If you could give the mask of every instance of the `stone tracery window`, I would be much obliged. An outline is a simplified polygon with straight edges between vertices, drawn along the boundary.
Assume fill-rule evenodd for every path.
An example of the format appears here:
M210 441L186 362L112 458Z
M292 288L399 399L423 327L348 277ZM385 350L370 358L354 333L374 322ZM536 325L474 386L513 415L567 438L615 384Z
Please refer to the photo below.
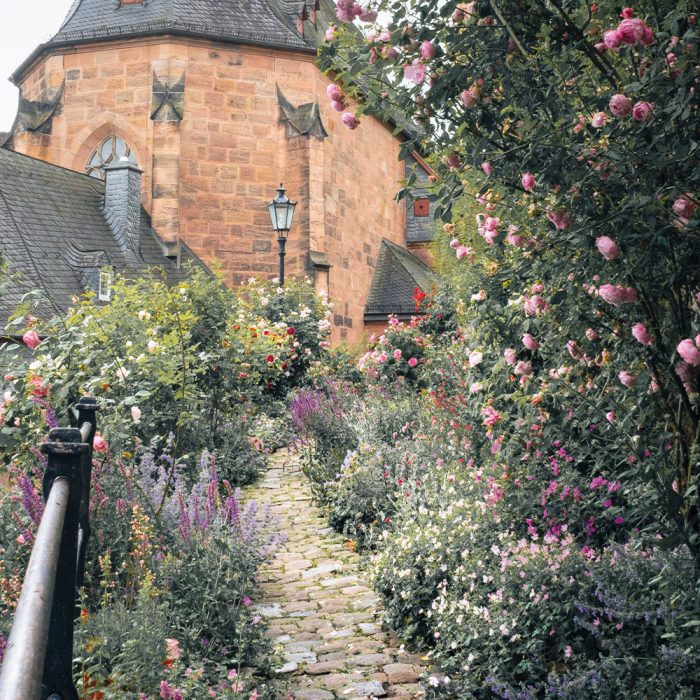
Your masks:
M91 156L85 168L86 174L99 179L104 179L103 167L113 162L118 162L122 157L126 157L130 163L137 164L134 152L122 138L114 134L106 138L100 143Z

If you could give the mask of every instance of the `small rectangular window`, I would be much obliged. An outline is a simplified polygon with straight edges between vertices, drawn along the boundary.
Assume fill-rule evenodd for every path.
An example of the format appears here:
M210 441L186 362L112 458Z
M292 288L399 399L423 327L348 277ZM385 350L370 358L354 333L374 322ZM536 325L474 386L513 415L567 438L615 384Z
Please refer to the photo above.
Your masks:
M414 201L414 217L426 217L430 216L430 204L428 198L422 198Z
M114 276L114 271L110 268L104 268L99 271L99 276L98 299L101 301L110 301L112 296L112 287Z

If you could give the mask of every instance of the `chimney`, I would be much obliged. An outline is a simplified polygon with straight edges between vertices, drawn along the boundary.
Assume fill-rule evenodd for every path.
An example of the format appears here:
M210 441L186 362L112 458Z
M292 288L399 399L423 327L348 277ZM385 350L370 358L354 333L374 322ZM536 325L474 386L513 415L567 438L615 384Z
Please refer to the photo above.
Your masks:
M113 162L103 168L105 176L105 188L104 211L105 217L121 249L138 255L141 211L141 171L124 156L117 162Z

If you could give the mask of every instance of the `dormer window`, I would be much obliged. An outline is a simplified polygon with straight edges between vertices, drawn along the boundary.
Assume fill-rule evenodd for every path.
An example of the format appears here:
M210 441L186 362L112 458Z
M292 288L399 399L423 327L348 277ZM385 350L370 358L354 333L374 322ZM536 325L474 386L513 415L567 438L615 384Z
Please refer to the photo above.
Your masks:
M114 279L114 271L112 267L102 267L99 271L98 294L98 301L111 301L112 295L112 287Z
M430 216L430 201L426 198L422 198L414 200L414 217L426 217Z

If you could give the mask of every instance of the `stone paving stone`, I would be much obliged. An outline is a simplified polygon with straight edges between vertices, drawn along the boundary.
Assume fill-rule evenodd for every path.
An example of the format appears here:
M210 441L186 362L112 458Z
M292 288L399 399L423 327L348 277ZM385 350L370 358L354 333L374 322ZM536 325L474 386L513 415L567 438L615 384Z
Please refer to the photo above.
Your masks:
M269 622L268 637L273 638L282 663L278 669L278 697L282 700L365 700L369 698L405 700L423 697L424 690L418 681L424 670L419 656L405 653L395 638L383 632L378 621L382 614L380 601L369 585L368 577L362 570L360 556L346 548L344 538L328 527L326 519L312 501L309 484L302 473L296 456L285 451L272 456L270 470L259 485L247 489L246 497L257 500L260 505L268 503L279 521L280 529L287 539L279 546L274 558L259 571L260 598L254 609Z

